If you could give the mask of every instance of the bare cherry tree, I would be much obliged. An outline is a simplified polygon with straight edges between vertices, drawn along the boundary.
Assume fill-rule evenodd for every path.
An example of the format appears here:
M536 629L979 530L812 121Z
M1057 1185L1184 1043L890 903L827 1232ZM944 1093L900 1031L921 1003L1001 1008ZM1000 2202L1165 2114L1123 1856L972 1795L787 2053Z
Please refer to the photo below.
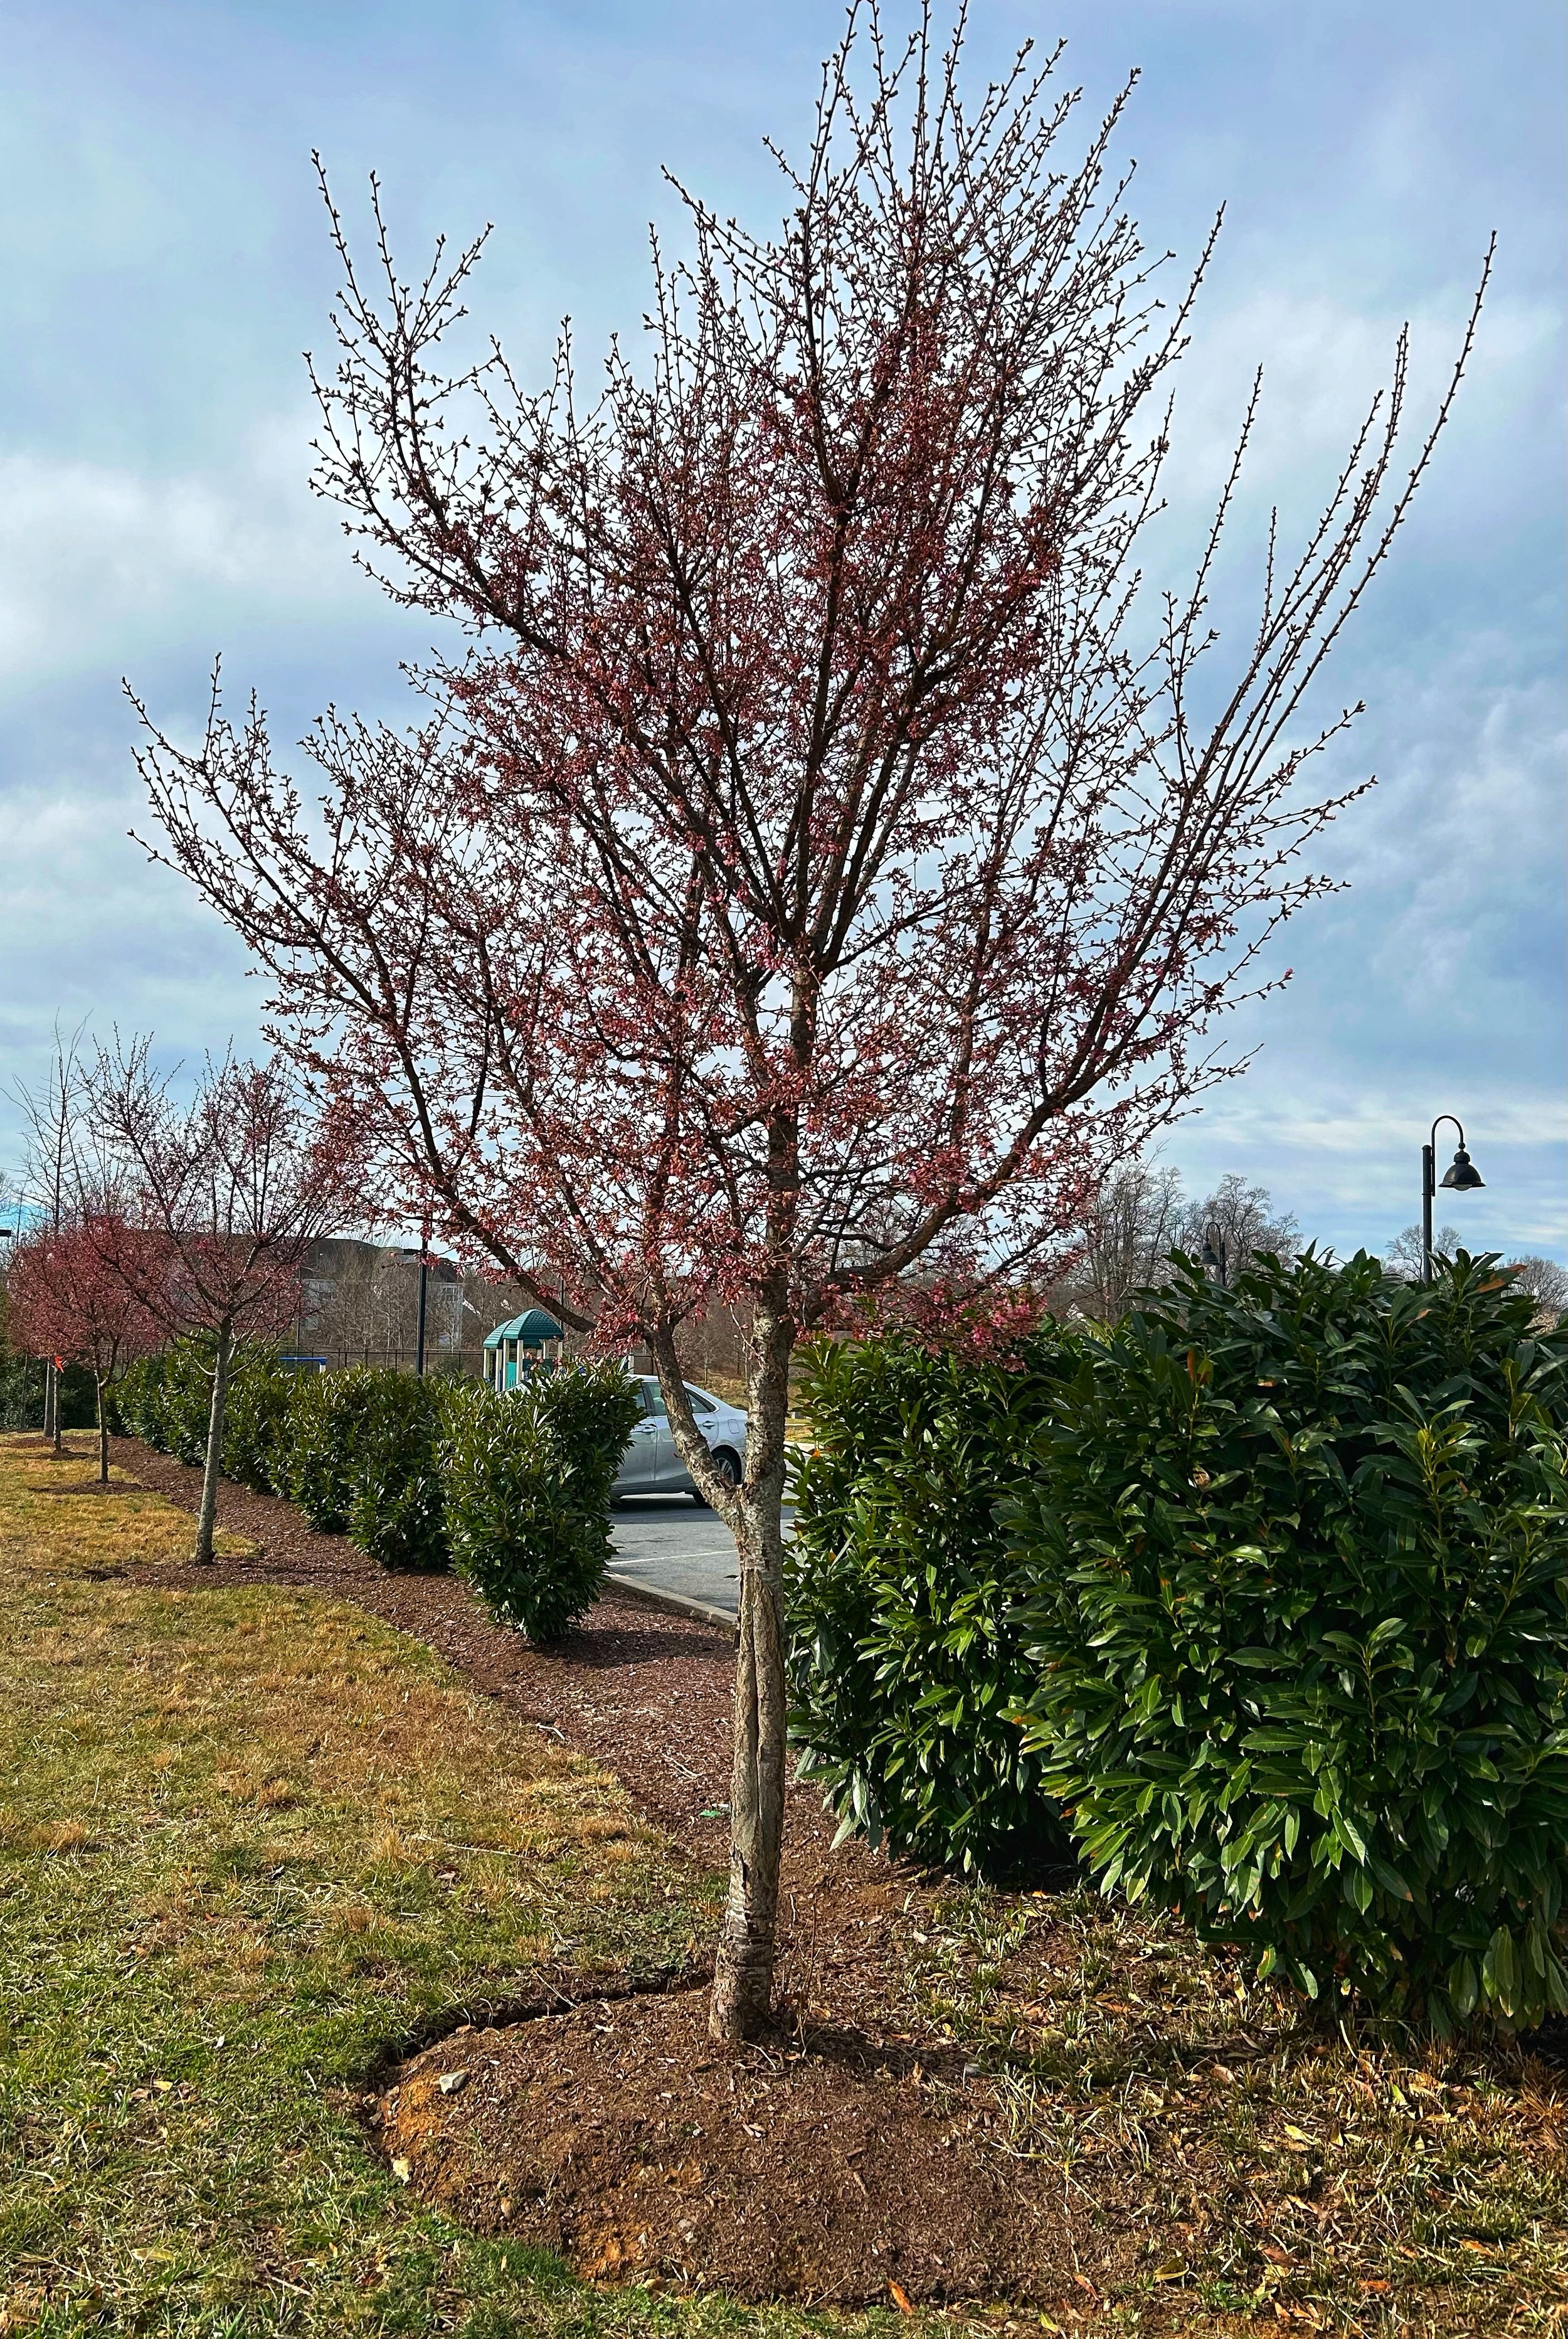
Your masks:
M229 1375L238 1340L276 1336L296 1317L300 1303L300 1269L311 1241L328 1229L342 1202L342 1159L285 1066L224 1061L204 1064L189 1103L176 1101L172 1082L153 1069L149 1039L100 1051L85 1080L86 1113L75 1172L100 1186L109 1181L127 1197L126 1218L143 1238L138 1245L104 1244L101 1256L169 1337L199 1336L211 1350L212 1394L204 1474L193 1559L212 1563Z
M685 192L687 258L656 255L643 357L614 345L599 393L584 390L567 338L538 392L518 382L500 350L449 360L478 245L405 281L379 209L369 273L331 212L345 274L317 477L395 597L468 627L471 650L427 680L439 703L409 735L330 716L311 738L321 817L275 765L258 712L184 750L154 735L143 766L169 854L273 973L276 1038L326 1083L397 1194L597 1337L652 1351L681 1459L735 1531L741 1564L730 1896L716 1966L715 2028L752 2034L770 2009L786 1752L781 1575L788 1360L801 1333L918 1285L931 1307L1048 1278L1103 1175L1228 1068L1203 1036L1223 1008L1268 980L1258 952L1324 883L1298 857L1338 805L1304 785L1310 759L1350 717L1303 728L1302 699L1389 550L1452 400L1474 319L1435 415L1409 448L1405 338L1298 557L1268 539L1256 625L1223 675L1215 672L1208 601L1257 400L1189 587L1160 597L1140 590L1140 535L1159 507L1169 418L1160 388L1184 350L1195 281L1165 311L1107 159L1124 99L1071 163L1060 152L1076 99L1025 59L970 106L962 93L962 22L943 54L927 17L901 52L861 7L823 77L812 149L797 169L780 154L786 217L761 238ZM676 1337L705 1308L745 1309L750 1429L744 1483L720 1484L685 1401Z

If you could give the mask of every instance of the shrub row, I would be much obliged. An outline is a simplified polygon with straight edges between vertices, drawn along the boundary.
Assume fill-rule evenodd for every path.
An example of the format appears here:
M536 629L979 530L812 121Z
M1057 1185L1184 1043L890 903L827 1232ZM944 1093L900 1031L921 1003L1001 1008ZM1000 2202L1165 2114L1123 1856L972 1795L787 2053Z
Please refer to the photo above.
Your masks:
M817 1354L808 1397L821 1447L802 1470L791 1583L794 1735L847 1822L986 1873L1011 1865L1031 1814L1040 1841L1060 1824L1103 1887L1159 1900L1311 1997L1346 1993L1445 2028L1476 2018L1524 2028L1568 2007L1563 1898L1568 1878L1568 1336L1532 1329L1533 1304L1491 1267L1463 1257L1431 1288L1385 1278L1376 1260L1262 1262L1227 1293L1192 1269L1106 1334L1041 1332L1008 1370L930 1356L900 1342Z
M527 1389L498 1396L477 1384L365 1367L298 1375L259 1347L241 1351L232 1368L223 1436L224 1475L296 1503L318 1532L348 1533L360 1550L390 1570L457 1570L470 1580L495 1614L537 1640L558 1636L578 1620L597 1594L610 1550L608 1515L616 1469L638 1407L635 1391L618 1365L595 1363L539 1378ZM118 1410L126 1429L151 1446L192 1466L203 1459L211 1395L210 1361L202 1345L191 1341L137 1363L119 1384Z

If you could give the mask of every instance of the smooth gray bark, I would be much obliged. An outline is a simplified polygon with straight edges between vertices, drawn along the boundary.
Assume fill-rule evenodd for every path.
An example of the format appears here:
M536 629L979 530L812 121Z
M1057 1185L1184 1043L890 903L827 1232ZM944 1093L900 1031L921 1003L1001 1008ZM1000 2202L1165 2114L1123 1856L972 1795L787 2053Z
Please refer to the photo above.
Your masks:
M789 1366L796 1328L785 1310L759 1308L754 1318L748 1372L748 1428L745 1469L740 1487L732 1490L717 1476L687 1405L673 1335L655 1339L654 1355L677 1450L700 1489L735 1534L740 1565L740 1600L733 1722L730 1888L716 1957L710 2027L715 2037L735 2040L757 2037L771 2022L786 1765L787 1703L783 1596L783 1519Z
M193 1561L197 1565L212 1564L218 1484L221 1474L222 1436L230 1366L233 1345L232 1330L226 1326L220 1333L213 1368L212 1391L202 1488Z

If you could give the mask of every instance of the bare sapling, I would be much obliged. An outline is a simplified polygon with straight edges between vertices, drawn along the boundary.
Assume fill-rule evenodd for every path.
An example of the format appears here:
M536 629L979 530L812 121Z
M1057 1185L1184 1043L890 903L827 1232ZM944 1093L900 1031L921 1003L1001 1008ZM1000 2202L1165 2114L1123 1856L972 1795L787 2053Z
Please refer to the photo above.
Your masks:
M86 1078L86 1140L100 1178L106 1170L127 1198L127 1216L143 1238L142 1248L104 1253L165 1336L201 1341L212 1377L209 1426L193 1560L200 1565L212 1563L228 1380L238 1342L278 1336L301 1307L301 1268L311 1242L328 1230L342 1204L341 1159L284 1063L205 1062L188 1102L176 1101L173 1081L153 1071L148 1039L99 1052Z
M54 1046L45 1085L40 1093L21 1081L6 1092L21 1112L26 1134L25 1186L45 1226L58 1235L65 1223L72 1134L79 1115L82 1088L81 1048L85 1026L79 1026L68 1041L64 1037L57 1019L54 1031ZM44 1367L43 1433L59 1454L63 1440L60 1372L54 1349L39 1349Z

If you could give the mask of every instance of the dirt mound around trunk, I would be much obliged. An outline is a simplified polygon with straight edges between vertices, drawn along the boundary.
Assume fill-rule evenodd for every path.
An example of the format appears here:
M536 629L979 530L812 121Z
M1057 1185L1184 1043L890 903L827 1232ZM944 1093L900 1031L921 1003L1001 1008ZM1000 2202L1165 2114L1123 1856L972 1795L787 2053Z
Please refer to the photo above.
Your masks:
M707 2037L705 1989L588 2006L502 2030L460 2031L409 2064L381 2103L383 2145L399 2175L463 2223L557 2251L582 2275L616 2279L661 2277L683 2287L715 2286L746 2301L783 2298L836 2304L999 2298L1041 2303L1091 2289L1081 2271L1085 2245L1101 2280L1137 2254L1126 2236L1073 2235L1064 2216L1060 2173L1047 2191L1044 2169L999 2150L999 2114L985 2087L932 2067L929 2050L873 2048L843 2034L817 2033L767 2048L728 2049Z

